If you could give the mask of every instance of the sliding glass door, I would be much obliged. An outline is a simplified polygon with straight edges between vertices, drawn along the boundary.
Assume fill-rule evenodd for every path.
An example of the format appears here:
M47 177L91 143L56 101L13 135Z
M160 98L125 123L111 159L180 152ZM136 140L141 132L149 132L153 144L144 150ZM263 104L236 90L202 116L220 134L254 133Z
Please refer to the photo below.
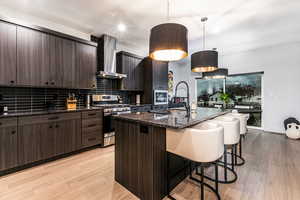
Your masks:
M197 79L197 103L199 107L219 107L224 106L220 96L224 93L228 94L230 99L226 107L239 110L239 112L250 113L250 118L248 121L248 125L258 127L262 127L262 83L263 73L259 72L260 73L255 73L232 75L229 76L225 79Z

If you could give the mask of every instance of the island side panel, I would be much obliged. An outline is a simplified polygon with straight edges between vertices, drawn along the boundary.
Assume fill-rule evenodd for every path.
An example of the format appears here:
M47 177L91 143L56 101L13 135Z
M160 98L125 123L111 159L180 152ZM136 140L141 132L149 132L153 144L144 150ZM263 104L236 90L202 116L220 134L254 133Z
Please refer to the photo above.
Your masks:
M115 120L114 123L116 135L115 133L115 144L116 142L115 149L115 180L125 187L134 194L139 197L138 186L138 145L137 141L138 125L131 123L126 123L125 121Z
M142 200L161 200L166 194L166 132L165 128L141 125L141 124L124 120L115 120L116 139L115 154L115 180L118 182Z

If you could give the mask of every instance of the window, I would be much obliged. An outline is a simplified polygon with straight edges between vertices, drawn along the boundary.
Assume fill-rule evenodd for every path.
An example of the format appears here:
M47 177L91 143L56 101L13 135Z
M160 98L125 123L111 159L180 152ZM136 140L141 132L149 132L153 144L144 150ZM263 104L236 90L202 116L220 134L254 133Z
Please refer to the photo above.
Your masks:
M259 127L261 127L262 100L262 79L263 73L259 72L260 73L254 73L234 75L229 76L225 79L197 79L197 103L199 107L215 107L223 105L223 103L220 97L222 93L227 93L231 99L227 105L228 108L233 108L237 109L241 112L250 113L250 118L248 121L248 125Z

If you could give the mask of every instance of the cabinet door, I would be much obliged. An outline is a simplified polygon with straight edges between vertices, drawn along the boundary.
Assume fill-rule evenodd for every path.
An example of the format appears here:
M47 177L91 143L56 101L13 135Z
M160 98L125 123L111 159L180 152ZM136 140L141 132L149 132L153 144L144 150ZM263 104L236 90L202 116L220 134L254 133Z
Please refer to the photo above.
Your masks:
M50 62L49 55L49 35L23 27L17 27L17 75L18 85L27 86L47 86L47 82L49 81L49 74L47 73L49 70L49 60Z
M19 165L23 165L37 161L42 159L41 142L41 134L44 130L42 129L44 128L43 124L34 124L30 125L26 125L20 126L18 128L18 149L19 161Z
M17 141L17 128L15 127L7 127L3 128L0 128L0 171L3 170L9 169L17 166L18 162Z
M55 124L51 123L43 123L45 124L41 124L41 130L44 130L40 133L41 135L41 149L42 159L47 159L55 156Z
M153 84L154 89L167 90L168 88L168 66L167 62L155 61L153 59L152 63L153 67Z
M137 59L136 62L136 89L139 90L144 90L144 68L143 61L141 59Z
M75 42L57 37L53 36L50 36L50 70L50 77L49 84L52 86L56 87L71 88L75 88L76 79L75 56Z
M58 123L60 127L59 126L58 132L60 132L63 136L63 137L64 145L63 143L64 149L64 153L69 153L80 149L82 145L81 144L82 135L81 134L81 120L79 119L65 121Z
M123 73L127 75L127 77L123 79L123 89L127 90L131 90L133 88L134 74L132 65L132 61L131 57L123 55L122 56L122 69Z
M16 26L2 22L0 22L0 85L12 85L16 84Z
M97 68L96 63L97 65L96 56L96 47L80 43L76 43L76 65L77 71L78 73L76 74L78 87L84 89L96 88L96 72Z

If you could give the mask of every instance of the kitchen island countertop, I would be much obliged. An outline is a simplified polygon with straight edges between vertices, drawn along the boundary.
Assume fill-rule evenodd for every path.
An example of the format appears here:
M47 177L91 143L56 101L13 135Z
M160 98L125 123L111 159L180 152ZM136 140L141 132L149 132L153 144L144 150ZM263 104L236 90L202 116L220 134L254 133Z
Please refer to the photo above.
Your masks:
M185 110L179 109L171 109L169 113L170 114L161 114L145 112L139 113L124 114L117 116L113 116L114 119L117 119L126 120L143 124L156 126L159 127L179 129L186 128L197 124L202 122L225 114L230 112L230 110L224 110L213 108L198 108L196 112L195 113L191 113L187 115Z

